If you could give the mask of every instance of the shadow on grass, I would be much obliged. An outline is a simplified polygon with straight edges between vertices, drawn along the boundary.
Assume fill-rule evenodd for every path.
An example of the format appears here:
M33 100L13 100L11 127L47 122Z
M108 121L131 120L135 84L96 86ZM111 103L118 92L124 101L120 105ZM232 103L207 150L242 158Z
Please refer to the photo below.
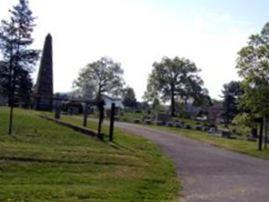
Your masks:
M139 165L131 163L122 162L116 161L118 162L108 161L104 162L100 162L100 160L94 160L82 161L72 160L54 159L43 159L39 158L23 157L10 157L0 156L0 160L7 161L17 161L21 162L38 163L48 163L67 164L89 164L113 166L113 165L118 166L124 166L135 167L139 167Z

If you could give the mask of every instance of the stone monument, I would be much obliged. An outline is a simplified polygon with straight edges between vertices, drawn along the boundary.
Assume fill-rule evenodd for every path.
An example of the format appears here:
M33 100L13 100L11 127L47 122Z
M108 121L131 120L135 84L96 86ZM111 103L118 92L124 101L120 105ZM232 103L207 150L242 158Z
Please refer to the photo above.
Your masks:
M34 92L34 108L37 110L46 110L51 111L53 106L52 107L53 101L53 63L52 42L52 37L49 33L46 37L43 49L38 76Z

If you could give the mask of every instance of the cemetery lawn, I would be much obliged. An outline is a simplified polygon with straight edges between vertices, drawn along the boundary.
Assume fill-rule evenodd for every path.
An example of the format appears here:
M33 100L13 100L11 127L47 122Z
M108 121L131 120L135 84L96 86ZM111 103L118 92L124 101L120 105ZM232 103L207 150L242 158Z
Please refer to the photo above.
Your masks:
M195 130L191 130L178 128L163 126L156 126L151 125L150 127L172 132L173 132L180 135L203 142L208 143L212 145L230 150L241 153L256 157L265 159L269 159L269 149L261 151L258 151L258 144L257 142L253 142L241 139L230 139L211 136L206 132Z
M117 129L115 136L115 143L102 142L46 120L42 119L37 116L37 112L15 109L14 124L14 132L12 136L7 135L7 131L8 109L0 106L0 201L112 201L172 201L177 199L180 188L175 169L171 162L167 157L163 155L155 145L149 141L140 137L127 134ZM72 123L76 123L75 118ZM93 128L96 124L92 123Z

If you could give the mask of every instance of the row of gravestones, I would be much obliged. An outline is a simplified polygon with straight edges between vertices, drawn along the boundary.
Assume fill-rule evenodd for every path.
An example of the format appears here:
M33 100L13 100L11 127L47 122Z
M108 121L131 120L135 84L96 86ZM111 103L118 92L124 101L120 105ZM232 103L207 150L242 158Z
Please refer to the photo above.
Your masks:
M215 127L214 126L202 125L198 125L194 126L194 127L189 124L187 124L183 121L178 120L174 121L171 121L171 116L167 114L162 113L156 115L154 120L152 120L152 117L148 116L144 116L142 120L142 123L149 125L151 124L155 124L161 126L175 127L179 128L188 129L195 129L195 130L208 132L208 134L213 136L227 138L232 139L236 139L236 137L232 135L229 131L225 131L219 130ZM133 121L135 122L133 123L141 123L141 121L137 119Z

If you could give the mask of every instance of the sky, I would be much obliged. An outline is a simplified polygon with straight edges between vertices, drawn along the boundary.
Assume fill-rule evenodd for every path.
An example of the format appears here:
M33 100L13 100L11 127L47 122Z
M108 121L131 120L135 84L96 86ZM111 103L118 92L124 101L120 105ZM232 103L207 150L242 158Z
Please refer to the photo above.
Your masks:
M134 89L139 101L146 89L148 76L152 70L152 64L161 60L162 57L167 56L172 58L176 56L187 58L194 62L201 71L199 74L204 81L204 85L209 91L210 96L216 99L220 99L222 85L232 80L238 80L237 72L235 68L237 53L247 42L249 35L259 33L268 19L269 0L228 0L224 1L214 0L84 0L29 0L31 9L36 17L36 26L33 35L35 40L33 47L42 50L45 37L48 33L52 33L53 41L54 65L54 92L67 92L72 90L72 83L77 77L80 69L104 56L110 57L116 62L120 62L124 72L124 77L126 84ZM16 0L0 0L0 19L8 18L8 10L19 1ZM34 80L38 71L39 62L33 76Z

